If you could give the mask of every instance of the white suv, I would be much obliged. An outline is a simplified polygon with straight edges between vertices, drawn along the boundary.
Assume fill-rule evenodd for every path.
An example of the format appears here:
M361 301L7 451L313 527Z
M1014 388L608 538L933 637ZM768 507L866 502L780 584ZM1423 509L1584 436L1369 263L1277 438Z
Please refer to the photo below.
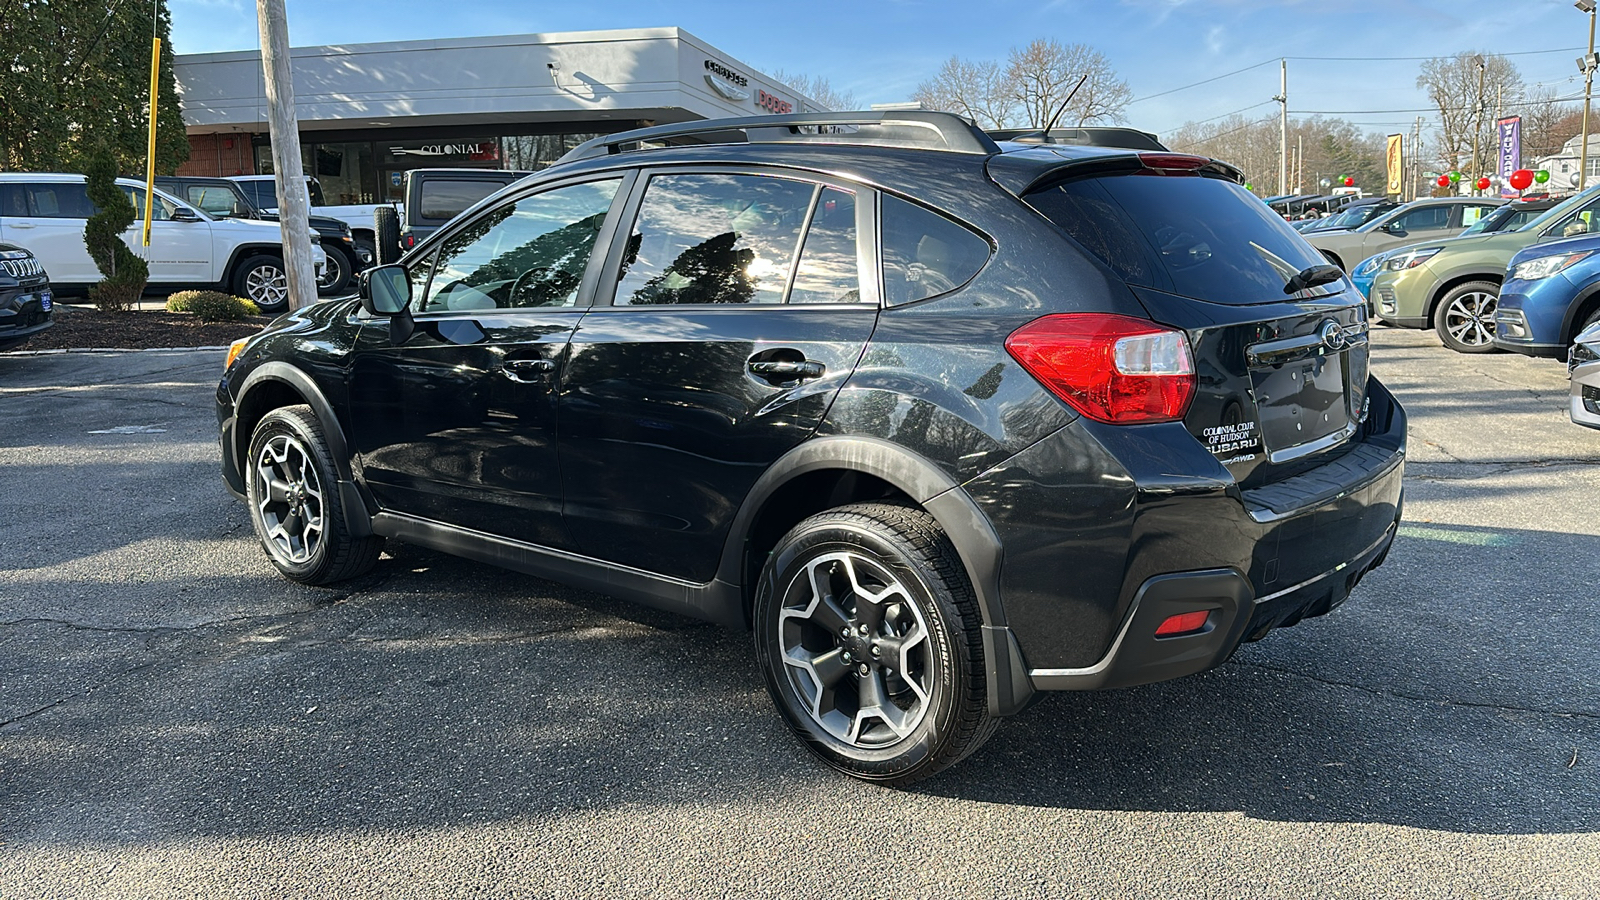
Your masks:
M251 299L265 312L278 312L288 307L287 281L283 261L282 234L278 224L244 220L217 219L158 190L154 198L150 247L142 246L141 234L145 195L144 185L128 178L116 180L138 211L136 221L122 236L132 250L149 264L149 284L164 287L215 287ZM101 280L101 275L89 255L84 240L86 221L95 210L87 195L85 176L70 174L0 173L0 240L26 247L43 265L56 289L84 288ZM324 250L312 244L314 266L319 270L326 264Z

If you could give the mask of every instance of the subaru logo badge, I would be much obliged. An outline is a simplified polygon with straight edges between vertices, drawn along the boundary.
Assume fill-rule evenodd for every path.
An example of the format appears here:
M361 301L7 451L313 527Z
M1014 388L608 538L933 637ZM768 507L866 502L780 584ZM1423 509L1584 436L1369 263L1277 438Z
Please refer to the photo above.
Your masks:
M1339 323L1333 320L1327 320L1321 326L1319 332L1322 342L1329 350L1336 351L1342 350L1346 345L1346 337Z

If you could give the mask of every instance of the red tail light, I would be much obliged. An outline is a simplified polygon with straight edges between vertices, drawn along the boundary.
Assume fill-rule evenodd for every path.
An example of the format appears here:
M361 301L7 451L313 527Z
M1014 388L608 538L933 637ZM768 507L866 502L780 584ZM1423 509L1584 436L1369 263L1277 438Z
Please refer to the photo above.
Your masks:
M414 248L416 242L415 240L415 236L411 234L407 234L403 236L403 242L406 250Z
M1055 395L1093 420L1115 424L1167 422L1184 418L1196 388L1193 360L1185 333L1146 320L1112 314L1084 313L1046 316L1024 325L1007 338L1005 346L1013 358Z
M1169 637L1182 635L1200 631L1204 628L1211 614L1209 610L1198 611L1174 615L1164 620L1155 632L1155 637Z

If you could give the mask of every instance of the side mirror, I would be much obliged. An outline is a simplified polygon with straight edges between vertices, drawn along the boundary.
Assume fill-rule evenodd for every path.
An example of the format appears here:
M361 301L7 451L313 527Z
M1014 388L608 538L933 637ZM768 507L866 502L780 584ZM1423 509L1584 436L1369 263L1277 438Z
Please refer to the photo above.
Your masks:
M200 217L191 209L184 207L175 207L172 212L170 219L177 222L196 222L201 221Z
M397 315L408 309L411 299L411 282L403 266L395 264L378 267L361 272L358 293L363 309L372 315L389 317Z
M1397 220L1389 223L1383 226L1383 230L1390 234L1398 236L1403 236L1407 234L1407 230L1402 223Z

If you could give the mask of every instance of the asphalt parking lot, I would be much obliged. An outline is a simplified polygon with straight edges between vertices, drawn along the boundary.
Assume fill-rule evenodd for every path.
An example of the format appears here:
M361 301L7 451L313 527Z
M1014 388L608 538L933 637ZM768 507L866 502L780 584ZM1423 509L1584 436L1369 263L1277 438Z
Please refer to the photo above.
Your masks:
M746 636L415 548L398 547L371 575L331 590L298 587L275 576L219 476L211 398L222 357L215 351L0 357L0 897L290 896L1275 897L1600 897L1600 614L1600 435L1566 421L1564 367L1511 355L1456 356L1429 333L1376 330L1374 366L1412 414L1406 526L1389 559L1341 609L1247 646L1222 668L1177 682L1111 693L1054 695L1006 725L982 751L945 775L898 792L860 784L822 770L787 733L765 697Z

